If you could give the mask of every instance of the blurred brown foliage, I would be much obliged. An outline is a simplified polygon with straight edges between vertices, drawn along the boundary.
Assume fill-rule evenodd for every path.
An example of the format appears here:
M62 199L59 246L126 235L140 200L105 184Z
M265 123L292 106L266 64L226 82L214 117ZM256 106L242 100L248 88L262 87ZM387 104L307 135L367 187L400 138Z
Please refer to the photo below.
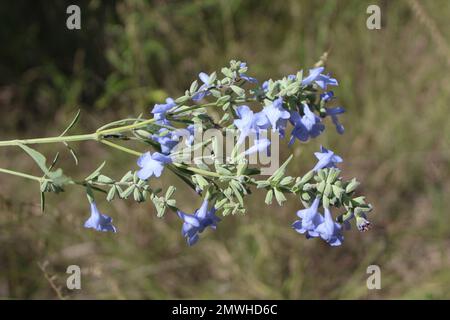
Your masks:
M255 192L248 201L248 215L226 217L216 232L207 232L196 247L188 248L180 235L180 222L173 214L158 220L150 203L140 205L122 202L100 203L102 210L113 217L120 231L113 235L87 231L81 226L89 213L82 190L73 189L61 195L49 197L45 215L39 212L38 185L3 174L0 179L0 298L57 298L60 294L71 299L86 298L140 299L145 298L271 298L275 299L342 298L450 298L450 226L449 222L450 164L450 120L449 33L450 1L296 1L243 0L155 1L134 0L116 1L77 1L82 10L82 30L69 32L65 27L67 1L32 2L17 0L0 4L0 126L0 140L60 134L78 107L84 110L78 132L90 131L111 120L141 113L148 115L152 104L181 93L200 71L213 72L234 57L248 62L251 74L261 79L278 77L312 65L325 52L329 52L327 68L341 82L335 93L348 111L342 118L347 131L342 137L331 130L308 145L297 145L291 174L302 174L312 164L311 152L321 144L329 145L344 158L344 175L362 180L362 191L375 206L372 217L375 227L365 235L353 230L346 234L346 244L332 249L320 241L306 240L289 228L301 204L293 199L283 207L261 207L263 194ZM61 157L67 171L80 176L95 168L106 158L110 175L119 177L135 165L135 159L113 153L92 143L74 145L82 161L76 168L68 155ZM37 168L18 150L3 147L0 151L0 166L32 172ZM56 292L47 278L64 287L67 265L78 264L83 271L82 290ZM179 186L177 200L187 211L197 206L201 201L167 172L164 184L175 183ZM382 10L382 30L366 29L366 9L369 4L379 4ZM382 289L370 291L366 287L366 267L371 264L380 265L382 273ZM56 146L43 146L38 149L52 155ZM44 273L37 264L46 262Z

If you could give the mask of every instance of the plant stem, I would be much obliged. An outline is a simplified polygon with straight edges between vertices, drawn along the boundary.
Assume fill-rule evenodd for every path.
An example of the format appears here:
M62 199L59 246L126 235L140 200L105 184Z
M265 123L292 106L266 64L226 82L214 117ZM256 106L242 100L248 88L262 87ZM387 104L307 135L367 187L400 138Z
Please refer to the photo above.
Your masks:
M122 151L126 153L131 154L136 156L140 156L143 154L139 152L122 146L114 143L107 140L102 140L104 139L100 140L98 140L102 143L109 146Z
M206 176L217 177L221 177L221 175L215 172L213 172L193 167L190 167L181 163L177 163L173 162L172 165L176 167L180 168L193 172L201 174ZM123 151L123 152L137 156L141 156L143 154L139 152L122 146L106 140L100 140L100 142L113 148Z
M0 172L3 173L4 173L17 176L28 179L40 182L43 181L48 180L48 179L23 173L11 170L0 168Z
M29 139L0 141L0 147L5 146L16 146L20 144L40 144L51 143L70 142L81 141L94 140L98 140L102 141L101 139L103 135L119 133L143 127L156 121L153 117L152 119L145 120L140 122L129 125L108 129L102 129L103 127L98 130L95 133L78 135L67 136L63 136L40 138ZM208 103L208 104L193 106L189 108L183 110L179 110L172 113L174 115L196 109L215 105L215 103ZM127 121L132 119L125 119L122 121ZM111 123L110 125L115 123Z
M188 166L181 163L171 163L175 166L192 172L198 173L205 176L216 177L220 177L222 176L218 173L205 170L199 168L191 167Z
M80 141L93 140L97 140L98 136L94 133L95 134L85 134L81 135L63 136L54 137L40 138L30 139L16 140L0 141L0 146L17 146L20 144L43 144L48 143L69 142Z
M119 133L138 128L145 126L154 122L156 120L153 118L141 122L130 125L114 128L104 130L100 130L95 133L98 135L102 135L115 133Z

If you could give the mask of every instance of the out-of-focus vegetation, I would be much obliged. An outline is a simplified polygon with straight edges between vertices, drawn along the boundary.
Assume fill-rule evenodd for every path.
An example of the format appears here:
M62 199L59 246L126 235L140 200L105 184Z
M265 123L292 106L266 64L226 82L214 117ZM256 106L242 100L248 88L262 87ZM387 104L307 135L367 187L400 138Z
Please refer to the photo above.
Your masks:
M150 203L139 205L124 202L100 203L101 210L113 217L119 229L119 234L103 234L83 229L82 224L89 214L83 190L72 189L59 196L48 197L46 214L39 213L38 185L3 174L0 179L0 298L58 298L52 285L65 285L67 265L76 264L82 267L82 291L60 291L69 298L298 298L450 298L450 144L450 48L450 2L446 0L426 1L283 1L261 0L148 1L138 0L112 1L77 1L82 10L82 31L68 31L65 26L67 1L34 2L18 0L0 4L0 140L60 134L78 108L83 110L79 132L91 130L110 120L141 113L148 115L153 103L182 93L199 71L213 72L233 57L248 61L252 75L262 78L277 77L310 67L325 51L330 52L326 67L341 82L335 93L348 111L342 119L346 129L345 136L337 136L331 125L324 135L307 145L296 145L297 160L290 173L301 174L313 164L311 152L323 142L344 157L344 175L358 177L375 209L371 217L375 227L365 235L353 230L346 234L346 243L340 248L331 248L320 241L306 240L289 228L301 204L293 199L282 208L261 206L263 194L255 192L247 203L248 215L226 217L215 232L207 232L196 247L188 248L180 234L180 221L172 213L162 220L158 219ZM77 168L66 153L62 159L71 173L80 175L93 169L107 158L109 174L119 177L135 165L135 158L116 154L92 143L74 145L82 160ZM33 172L37 169L19 150L3 147L0 151L0 166ZM366 27L366 9L369 4L379 4L382 10L382 30L369 31ZM371 264L380 265L382 273L382 289L370 291L366 287L366 267ZM178 202L187 210L197 207L201 200L179 182ZM56 146L41 146L39 150L53 154ZM166 183L177 180L167 172ZM44 273L37 264L48 262Z

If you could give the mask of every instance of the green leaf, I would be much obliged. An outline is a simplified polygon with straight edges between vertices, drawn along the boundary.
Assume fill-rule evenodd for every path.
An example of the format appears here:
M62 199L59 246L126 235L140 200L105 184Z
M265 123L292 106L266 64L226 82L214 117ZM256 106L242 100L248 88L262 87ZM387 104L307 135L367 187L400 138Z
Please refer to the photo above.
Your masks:
M303 184L309 181L314 175L314 171L312 170L307 173L301 178L300 183Z
M122 192L121 196L123 199L127 199L134 191L135 187L136 186L132 185L130 186Z
M317 190L319 193L323 193L325 189L326 185L326 184L325 180L322 180L317 186Z
M144 200L144 198L142 192L138 189L140 188L135 188L133 191L133 196L135 201L138 202L143 202Z
M318 171L318 175L321 180L326 180L328 173L328 169L321 169L319 170Z
M332 188L331 184L327 183L326 184L323 194L324 193L325 196L329 197L331 196Z
M185 96L187 95L183 96L182 96L176 99L175 101L177 104L181 104L187 101L188 99L189 101L189 96Z
M235 180L231 180L233 181L230 181L230 186L237 199L239 203L243 208L244 204L244 203L242 195L240 191L236 185L236 181Z
M176 190L177 189L173 186L169 186L169 187L166 192L165 197L166 199L170 199Z
M277 188L274 189L275 197L279 205L282 206L285 201L287 200L286 197L285 197L283 192L282 192Z
M195 93L198 87L198 81L196 80L193 82L192 83L190 87L189 92L191 95Z
M233 175L231 171L225 168L221 165L215 163L214 165L215 165L216 172L222 175L228 176L232 176Z
M311 196L308 192L304 192L303 194L302 192L301 198L306 201L310 201L311 200Z
M342 199L342 196L345 191L345 190L335 185L332 185L332 190L334 195L340 200Z
M269 186L270 186L270 182L263 180L265 181L257 181L257 189L265 188Z
M221 69L222 74L229 78L232 78L233 77L233 73L229 68L225 68L225 67Z
M353 178L350 183L346 186L346 190L345 188L346 193L350 193L354 191L358 187L360 183L354 178Z
M48 175L49 173L49 171L46 165L46 159L44 155L43 155L39 152L23 144L19 143L18 145L32 158L44 173L44 174Z
M217 79L217 74L218 73L214 72L210 75L209 76L209 83L207 84L213 84Z
M218 210L222 208L229 200L226 198L224 198L222 199L216 203L214 207L217 209L215 210Z
M231 85L230 87L233 91L234 92L239 96L240 96L244 95L245 91L244 89L240 88L240 87L235 85Z
M273 174L268 180L271 181L278 181L283 177L287 166L292 159L293 157L293 155L291 155Z
M110 189L107 195L106 200L109 202L111 202L115 197L118 190L116 186L114 184Z
M353 198L352 201L353 202L359 205L365 205L365 196L359 196L361 197Z
M290 184L294 181L294 178L290 176L286 177L285 177L281 180L280 185L285 186L289 185Z
M166 201L167 205L171 207L175 207L176 205L176 200L174 199L170 199Z
M89 181L95 179L99 175L101 170L102 170L106 163L106 161L104 161L98 168L87 177L86 176L85 181Z
M60 136L64 136L78 121L80 117L81 111L81 109L79 109L76 114L72 121L71 122L66 129L62 132Z
M113 184L115 181L112 179L102 174L101 174L97 176L96 180L101 183L108 184Z
M131 182L133 179L134 175L132 171L129 171L121 178L120 182L122 183L127 182Z
M201 190L205 190L205 188L209 186L209 182L202 176L198 174L196 174L192 176L193 182L195 179L195 183L199 186Z
M340 170L335 168L332 168L328 173L328 178L327 176L326 182L331 184L335 182L340 173Z

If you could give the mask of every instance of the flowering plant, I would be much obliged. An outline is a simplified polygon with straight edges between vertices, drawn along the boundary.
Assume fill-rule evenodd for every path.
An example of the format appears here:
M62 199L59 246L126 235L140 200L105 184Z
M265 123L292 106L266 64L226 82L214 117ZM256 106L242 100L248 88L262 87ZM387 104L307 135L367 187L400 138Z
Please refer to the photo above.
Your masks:
M284 194L294 194L305 208L297 212L298 220L293 222L292 229L308 238L321 238L333 247L344 243L343 231L349 229L353 220L360 231L365 231L371 226L366 216L372 209L363 196L356 196L355 191L359 183L354 179L347 181L343 179L337 166L343 159L332 151L322 146L315 154L318 163L309 171L299 178L287 175L287 168L293 155L268 176L262 175L261 166L255 166L248 158L256 154L275 156L272 146L277 138L286 139L289 147L297 141L308 142L321 134L325 130L324 119L329 117L340 135L345 131L337 116L345 112L344 108L327 106L334 97L333 91L328 91L328 86L338 86L337 80L324 73L324 68L320 65L310 70L306 77L301 71L278 80L271 79L260 84L256 79L247 75L248 69L246 63L232 60L229 66L221 69L221 75L200 73L199 80L194 81L181 97L174 99L168 97L164 103L154 105L151 118L142 117L128 118L106 124L93 133L78 135L67 135L79 119L79 112L67 128L57 137L4 141L0 141L0 146L18 146L33 159L42 171L43 176L36 176L12 170L0 168L0 172L38 181L40 188L42 211L45 207L45 197L48 192L59 193L71 186L80 186L85 188L92 213L83 226L99 231L116 232L112 219L98 210L95 200L101 194L109 201L132 198L136 202L152 201L158 217L164 216L168 209L176 213L182 223L182 234L189 245L194 245L199 239L202 232L209 228L216 229L221 220L217 215L242 214L246 211L244 198L253 188L266 190L265 202L270 205L274 198L280 206L287 200ZM105 162L81 181L65 175L61 169L55 169L58 159L58 153L49 165L44 155L29 146L46 143L63 143L78 164L76 153L69 144L74 142L92 140L137 157L136 167L119 178L108 177L102 172ZM203 198L202 206L190 215L179 208L173 196L176 189L173 185L164 191L151 186L153 180L160 177L166 169L171 171ZM220 139L230 133L234 134L237 138L229 155L224 156ZM198 132L209 129L216 130L218 134L198 140ZM130 141L137 142L143 146L143 152L122 144ZM244 141L254 138L246 150ZM207 149L206 153L199 154L195 151ZM267 138L268 132L272 132L272 141Z

